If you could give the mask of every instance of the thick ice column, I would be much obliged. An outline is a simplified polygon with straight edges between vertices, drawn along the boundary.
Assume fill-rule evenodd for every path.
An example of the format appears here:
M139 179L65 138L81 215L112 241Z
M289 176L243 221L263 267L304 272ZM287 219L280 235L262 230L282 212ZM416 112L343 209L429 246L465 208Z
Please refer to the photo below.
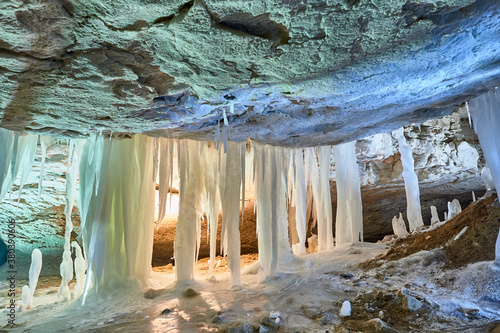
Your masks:
M224 247L227 248L228 265L231 271L232 281L233 286L241 285L240 262L240 234L239 229L240 195L242 173L241 144L237 143L229 142L225 162L224 175L220 175L225 179L223 188L221 188L222 214L222 225L224 232L224 241L227 241Z
M306 178L304 167L303 149L295 149L293 152L293 173L294 177L293 184L293 204L295 207L295 225L298 235L299 243L292 245L295 254L302 255L306 253L305 243L306 239L306 221L307 201Z
M336 245L347 243L355 243L363 241L363 225L361 196L359 170L356 159L355 150L355 142L351 142L334 146L333 150L335 162L335 167L337 190L337 203L336 232L335 237L336 241Z
M405 187L407 200L407 216L410 232L424 225L421 213L420 198L418 178L414 170L414 161L411 150L406 143L406 139L405 139L402 127L397 133L399 145L399 150L401 155L401 159L403 167L403 175L405 183Z
M88 265L86 288L87 292L91 281L96 288L115 288L120 285L127 285L131 278L144 282L150 276L153 238L153 223L155 207L155 184L153 180L153 139L142 135L136 135L131 139L114 139L93 138L88 140L83 149L80 165L80 184L82 227L82 237Z
M167 201L169 190L171 191L173 178L173 163L174 143L174 139L164 138L159 138L158 146L159 154L159 202L158 227L159 228L166 213Z
M475 130L477 134L487 163L490 169L493 180L498 194L498 189L500 189L500 107L500 90L496 89L495 91L486 93L477 97L469 102L469 108L473 121ZM496 253L495 264L500 266L500 233L496 243Z
M180 197L179 206L179 213L174 244L174 254L176 266L176 273L177 281L192 280L194 277L197 242L196 244L197 232L197 226L201 204L201 186L200 153L197 141L189 140L179 140L178 157L180 181L180 186L179 193Z

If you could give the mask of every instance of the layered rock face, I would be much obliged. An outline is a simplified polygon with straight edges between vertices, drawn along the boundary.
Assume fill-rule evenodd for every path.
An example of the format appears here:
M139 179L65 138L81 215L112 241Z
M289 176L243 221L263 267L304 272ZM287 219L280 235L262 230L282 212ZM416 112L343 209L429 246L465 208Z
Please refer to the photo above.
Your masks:
M148 132L153 135L187 137L214 141L224 122L229 139L238 141L250 138L262 142L288 146L309 146L342 142L361 138L450 113L456 105L500 82L499 2L491 0L392 1L283 1L278 4L269 0L249 1L233 1L119 0L111 2L74 0L54 0L39 2L15 0L0 4L0 127L16 130L26 130L58 136L79 136L97 132L129 133Z

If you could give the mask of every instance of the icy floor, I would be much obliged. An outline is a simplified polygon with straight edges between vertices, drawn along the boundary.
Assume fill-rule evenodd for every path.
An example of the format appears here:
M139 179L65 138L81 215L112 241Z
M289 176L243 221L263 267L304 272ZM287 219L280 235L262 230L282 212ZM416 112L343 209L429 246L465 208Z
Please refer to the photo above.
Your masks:
M173 271L153 274L147 299L143 290L134 292L129 288L118 289L115 293L102 295L100 301L90 296L85 306L81 306L79 299L64 303L54 303L55 293L35 297L33 309L17 315L16 321L19 326L9 331L16 332L179 332L222 331L241 322L256 325L273 311L279 311L281 326L280 332L325 332L341 322L339 311L343 299L353 301L358 295L375 291L397 290L404 286L413 294L421 296L430 304L437 305L449 320L439 323L428 323L425 332L450 329L454 327L476 327L500 318L499 298L500 288L499 273L491 268L491 263L477 263L459 272L448 272L445 277L440 269L440 255L436 252L422 252L394 263L387 263L376 269L363 273L356 265L387 250L385 244L365 244L358 246L351 246L326 252L295 258L287 263L282 263L279 276L259 284L257 274L243 274L241 288L231 288L229 272L216 273L216 281L208 280L200 269L195 282L175 284ZM481 319L472 323L453 314L460 308L477 309L481 315ZM185 292L190 287L198 293L191 297L186 297ZM420 332L422 328L414 323L407 331ZM250 261L243 258L242 267ZM166 309L171 311L167 314L161 314ZM247 267L246 271L251 272L253 267Z

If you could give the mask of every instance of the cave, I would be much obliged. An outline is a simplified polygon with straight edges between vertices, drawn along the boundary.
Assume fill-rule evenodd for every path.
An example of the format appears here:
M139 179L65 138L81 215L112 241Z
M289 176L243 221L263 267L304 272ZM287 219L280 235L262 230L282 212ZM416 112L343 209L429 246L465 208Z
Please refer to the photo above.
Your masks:
M27 1L13 0L0 5L0 332L449 332L500 332L500 204L496 193L500 180L500 4L494 0L390 1L306 0L302 1L118 0L113 2L70 0Z

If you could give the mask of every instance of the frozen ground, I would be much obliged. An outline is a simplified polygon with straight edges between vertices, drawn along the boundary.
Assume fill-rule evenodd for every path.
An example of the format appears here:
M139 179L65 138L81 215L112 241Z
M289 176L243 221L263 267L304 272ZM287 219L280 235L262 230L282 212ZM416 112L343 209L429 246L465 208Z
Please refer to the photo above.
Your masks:
M364 272L357 267L359 263L386 251L387 244L366 244L298 257L282 265L278 276L259 284L257 275L243 274L241 288L231 289L231 281L223 260L216 272L216 280L206 280L206 260L198 263L196 282L175 284L172 267L165 267L163 272L154 272L147 289L118 288L115 293L103 294L98 301L94 296L89 297L86 305L82 306L79 300L55 303L55 287L48 286L36 292L32 310L17 314L17 327L9 328L10 332L216 332L230 330L234 332L273 332L279 326L280 332L458 332L488 332L500 317L500 272L496 271L490 262L479 262L461 270L442 271L443 255L439 249L421 252L395 262L388 262L377 268ZM340 308L344 299L352 303L352 317L340 317ZM256 255L242 256L242 267L247 266L246 271L251 273ZM275 311L279 312L279 325L267 319Z

